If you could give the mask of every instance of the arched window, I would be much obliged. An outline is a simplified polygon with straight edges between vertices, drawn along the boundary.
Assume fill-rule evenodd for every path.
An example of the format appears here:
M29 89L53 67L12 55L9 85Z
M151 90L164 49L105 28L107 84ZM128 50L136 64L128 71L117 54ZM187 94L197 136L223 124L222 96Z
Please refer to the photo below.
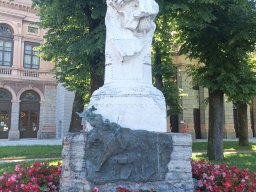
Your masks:
M9 67L12 66L13 56L13 34L12 30L8 25L4 24L0 24L0 66L5 66Z
M40 97L35 91L31 90L27 91L25 91L20 97L21 102L20 103L20 110L19 123L20 137L23 138L36 138L39 126L39 122L40 104Z
M39 102L40 100L40 96L34 91L30 90L25 92L21 95L20 100L23 102Z
M10 101L12 98L11 94L9 93L10 92L4 89L0 88L0 101Z
M12 97L10 93L6 90L2 88L0 88L0 139L7 139L8 137L8 133L10 128L11 120L11 103Z

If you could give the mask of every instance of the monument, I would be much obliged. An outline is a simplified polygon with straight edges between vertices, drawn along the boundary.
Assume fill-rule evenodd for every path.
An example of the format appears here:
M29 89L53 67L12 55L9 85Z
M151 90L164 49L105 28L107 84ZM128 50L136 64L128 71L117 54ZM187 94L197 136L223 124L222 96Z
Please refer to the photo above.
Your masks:
M158 4L153 0L107 0L107 11L105 19L106 29L105 67L105 77L104 86L94 92L90 100L88 108L93 106L97 109L96 113L101 114L104 118L116 123L123 127L127 127L135 130L140 129L151 131L166 132L166 106L163 94L152 85L151 56L151 45L155 27L154 19L159 11ZM86 126L90 128L90 124Z
M106 59L105 66L105 85L94 92L87 108L81 115L86 122L88 132L68 134L64 139L62 155L63 163L60 185L60 192L89 192L96 186L103 192L115 192L117 187L124 187L132 191L139 189L153 189L159 192L183 192L193 191L193 183L191 169L191 134L180 134L166 133L166 108L163 94L152 85L151 60L150 50L155 27L154 20L159 10L158 4L153 0L107 0L107 12L105 20L107 30L105 55Z

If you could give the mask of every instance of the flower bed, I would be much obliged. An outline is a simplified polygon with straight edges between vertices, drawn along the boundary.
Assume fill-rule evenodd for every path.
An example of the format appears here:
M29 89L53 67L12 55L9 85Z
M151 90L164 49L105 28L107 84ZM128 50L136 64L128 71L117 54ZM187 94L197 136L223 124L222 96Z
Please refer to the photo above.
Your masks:
M198 187L195 192L203 191L216 192L256 192L256 173L252 173L249 169L240 170L237 166L227 166L224 164L219 165L208 162L204 160L200 161L196 161L192 162L192 169L193 177L198 180Z
M59 183L59 178L61 171L61 165L55 166L50 166L49 163L43 163L37 162L32 165L33 166L28 166L24 164L18 165L20 164L16 165L16 166L12 173L5 173L1 176L0 177L0 192L46 192L44 191L54 192L58 191Z
M133 192L127 189L122 187L118 187L117 189L116 187L116 192ZM134 192L156 192L156 191L152 189L148 190L143 190L139 189ZM95 187L92 192L100 192L100 190L96 187Z
M198 187L195 192L203 191L216 192L256 192L256 173L253 173L247 169L241 170L235 166L226 166L225 164L217 165L204 160L200 161L192 161L192 168L193 178L198 179ZM0 178L0 192L57 192L59 189L59 179L61 171L61 165L55 166L50 166L49 163L42 163L38 162L30 166L24 165L26 164L16 165L16 166L12 173L4 173ZM120 187L116 188L116 192L131 192L130 190ZM153 189L149 190L138 190L134 192L155 192ZM96 186L93 190L93 192L100 192Z

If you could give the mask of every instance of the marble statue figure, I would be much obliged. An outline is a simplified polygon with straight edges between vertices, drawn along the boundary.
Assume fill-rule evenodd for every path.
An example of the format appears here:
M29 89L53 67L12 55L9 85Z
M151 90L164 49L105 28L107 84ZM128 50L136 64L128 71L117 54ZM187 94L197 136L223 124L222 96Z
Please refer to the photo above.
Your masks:
M102 115L103 118L127 128L162 132L166 132L166 111L165 100L162 93L152 85L151 47L153 35L156 27L154 20L159 10L158 4L153 0L106 0L107 4L107 11L105 19L106 29L105 65L105 75L104 86L95 91L92 96L89 103L88 108L93 106L97 109L95 113ZM87 127L91 126L87 122Z

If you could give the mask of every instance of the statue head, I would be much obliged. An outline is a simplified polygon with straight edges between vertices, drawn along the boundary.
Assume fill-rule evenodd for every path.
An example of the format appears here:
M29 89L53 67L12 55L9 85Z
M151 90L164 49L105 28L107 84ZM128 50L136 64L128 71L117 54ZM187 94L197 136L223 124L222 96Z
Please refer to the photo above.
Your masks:
M143 36L149 32L155 30L155 27L154 20L159 10L158 4L153 0L107 0L107 5L112 8L118 13L119 17L118 19L121 20L121 24L124 29L129 30L133 33L133 35L140 37Z

